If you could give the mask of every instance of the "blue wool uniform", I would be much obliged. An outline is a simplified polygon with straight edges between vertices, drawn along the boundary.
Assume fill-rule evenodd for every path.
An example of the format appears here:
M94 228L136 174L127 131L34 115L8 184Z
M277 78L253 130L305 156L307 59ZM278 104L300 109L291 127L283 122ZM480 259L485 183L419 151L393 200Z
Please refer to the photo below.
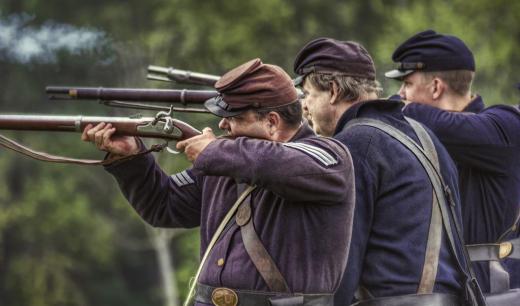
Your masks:
M432 208L432 186L427 174L413 154L399 142L383 132L370 127L357 126L344 131L345 124L356 118L370 118L380 120L397 128L416 141L417 137L401 112L402 102L387 100L375 100L356 103L343 114L338 123L334 137L348 147L353 159L356 179L356 205L350 253L342 283L335 297L335 305L349 305L352 301L356 290L360 285L375 297L383 297L412 294L417 292L423 266ZM462 274L457 268L455 258L449 247L444 229L434 292L450 293L460 295ZM430 132L438 154L442 174L446 183L454 192L455 202L459 204L456 167L446 151L434 135Z
M350 242L354 204L354 183L352 162L348 151L338 142L316 136L305 124L288 144L240 137L234 140L218 139L210 143L195 161L192 168L170 176L161 170L150 154L107 167L108 171L116 178L124 195L142 218L152 225L162 227L193 227L200 226L202 255L225 214L237 199L237 182L258 185L251 198L252 216L256 233L289 285L291 292L332 294L339 285L344 268ZM200 283L211 286L256 291L270 291L245 250L238 225L234 223L222 233L207 261L199 279ZM199 301L196 305L205 305Z
M412 102L403 109L404 114L422 123L431 129L444 145L456 163L460 176L459 182L461 195L464 233L464 238L468 244L493 243L512 225L520 210L520 113L511 106L499 105L486 108L481 98L477 96L466 108L462 113L450 112L422 104ZM510 272L511 288L520 288L520 260L507 259L503 262L505 268ZM486 262L474 263L478 280L484 292L490 292L489 269ZM518 237L518 230L504 239L506 240Z

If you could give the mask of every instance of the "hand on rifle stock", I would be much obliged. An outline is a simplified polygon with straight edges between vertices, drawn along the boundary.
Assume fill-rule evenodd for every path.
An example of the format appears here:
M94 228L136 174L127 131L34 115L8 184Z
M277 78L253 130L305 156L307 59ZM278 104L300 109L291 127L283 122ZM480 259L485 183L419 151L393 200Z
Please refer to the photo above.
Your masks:
M176 146L177 149L184 152L188 159L192 162L196 160L199 155L210 143L216 139L216 137L212 131L212 129L206 126L203 130L201 135L195 136L185 140L177 143Z
M121 156L128 156L139 152L140 148L135 138L131 136L122 136L114 135L116 129L109 123L107 124L103 122L95 126L88 124L83 131L81 138L84 141L94 143L98 149L113 154Z

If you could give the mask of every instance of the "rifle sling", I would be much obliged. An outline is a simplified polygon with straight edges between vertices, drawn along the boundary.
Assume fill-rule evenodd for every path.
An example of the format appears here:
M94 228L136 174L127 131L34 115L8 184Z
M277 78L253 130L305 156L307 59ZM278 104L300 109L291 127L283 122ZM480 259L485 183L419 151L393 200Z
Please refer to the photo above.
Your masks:
M72 164L89 165L106 165L127 160L152 152L158 152L163 150L167 145L167 143L153 145L148 149L135 154L116 158L111 158L103 160L77 159L40 152L24 146L11 139L10 139L0 134L0 146L7 148L21 154L37 160L48 162Z

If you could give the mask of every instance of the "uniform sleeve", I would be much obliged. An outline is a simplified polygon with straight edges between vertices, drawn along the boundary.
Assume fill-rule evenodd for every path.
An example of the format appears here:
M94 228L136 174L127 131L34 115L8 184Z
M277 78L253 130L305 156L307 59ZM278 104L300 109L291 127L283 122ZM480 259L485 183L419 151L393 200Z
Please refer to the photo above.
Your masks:
M352 162L349 154L345 147L329 139L321 138L308 138L300 142L283 143L240 137L234 140L220 139L212 142L199 156L194 164L194 170L200 171L205 175L227 176L235 178L240 183L255 184L269 190L290 201L307 202L317 202L323 204L331 204L342 203L346 196L347 185L354 184L349 180L352 169Z
M200 226L201 193L199 189L201 178L194 175L190 169L171 175L166 174L158 165L151 153L116 164L107 166L106 170L114 176L124 196L136 211L147 223L157 227L179 227L188 228Z
M405 115L422 123L432 130L445 146L453 158L457 163L479 168L486 171L501 172L505 164L509 162L510 151L519 144L520 116L506 107L492 107L478 114L450 112L426 105L417 103L411 103L402 110Z

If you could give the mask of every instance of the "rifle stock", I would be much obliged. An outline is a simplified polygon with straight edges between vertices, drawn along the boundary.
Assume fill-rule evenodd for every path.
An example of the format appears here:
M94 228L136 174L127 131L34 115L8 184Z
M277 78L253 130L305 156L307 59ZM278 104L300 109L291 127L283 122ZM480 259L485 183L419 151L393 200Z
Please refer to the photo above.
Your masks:
M121 117L74 116L34 115L0 115L0 129L7 130L48 131L75 132L82 132L88 124L96 125L103 122L112 124L116 129L116 135L164 139L170 141L178 141L190 138L202 133L187 123L168 117L143 117L139 118Z
M112 100L133 101L150 102L173 103L180 103L184 104L193 103L203 103L207 100L216 96L218 93L212 90L191 90L157 89L135 88L114 88L92 87L71 87L47 86L46 92L51 100L69 100L73 99L90 100Z

